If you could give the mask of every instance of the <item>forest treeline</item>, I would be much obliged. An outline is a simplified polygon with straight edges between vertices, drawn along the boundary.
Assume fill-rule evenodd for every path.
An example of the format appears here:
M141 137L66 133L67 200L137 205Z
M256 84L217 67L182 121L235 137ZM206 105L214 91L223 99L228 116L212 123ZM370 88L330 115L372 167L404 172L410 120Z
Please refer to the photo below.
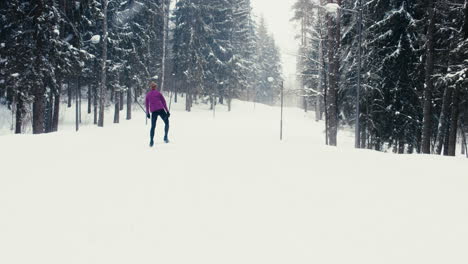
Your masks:
M325 118L328 144L337 145L337 133L339 125L353 125L357 123L356 110L359 105L358 147L379 150L389 150L399 153L433 153L455 156L457 145L462 145L462 152L466 154L466 134L468 130L468 93L466 76L468 69L468 0L388 0L384 1L364 0L298 0L294 6L294 20L299 24L301 44L299 52L298 73L301 82L304 108L316 108L316 120ZM361 28L361 57L359 53L359 32ZM359 103L357 99L359 80L361 84ZM361 75L357 73L361 64Z
M279 51L263 20L254 20L250 0L179 0L175 2L170 0L11 0L0 2L0 103L7 105L15 117L15 133L24 133L23 127L31 122L33 134L52 132L58 130L61 103L66 101L69 107L76 106L76 126L78 130L82 114L93 114L95 125L104 126L104 111L110 107L114 108L114 124L120 121L120 112L126 109L126 118L131 119L132 103L142 99L147 90L149 81L156 81L163 91L170 91L176 101L184 95L187 112L191 110L193 103L199 101L210 103L227 103L230 110L232 98L239 98L270 104L277 100L281 81L281 68Z

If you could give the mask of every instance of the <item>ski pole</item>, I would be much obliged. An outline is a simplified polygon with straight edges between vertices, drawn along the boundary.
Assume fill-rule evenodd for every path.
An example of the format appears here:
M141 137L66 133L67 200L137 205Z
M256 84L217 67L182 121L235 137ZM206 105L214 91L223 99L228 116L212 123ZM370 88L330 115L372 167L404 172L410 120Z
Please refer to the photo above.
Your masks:
M135 101L140 107L144 113L146 118L145 119L145 123L147 126L147 118L148 120L147 116L147 113L143 107L138 101L138 100L135 95L136 94L133 94Z

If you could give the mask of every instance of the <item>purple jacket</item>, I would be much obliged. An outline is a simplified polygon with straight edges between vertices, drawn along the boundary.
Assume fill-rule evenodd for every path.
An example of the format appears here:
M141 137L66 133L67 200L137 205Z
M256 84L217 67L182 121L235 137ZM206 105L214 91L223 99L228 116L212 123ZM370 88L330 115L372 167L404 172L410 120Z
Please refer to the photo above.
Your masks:
M147 93L146 98L145 105L146 103L146 109L147 113L151 113L160 110L164 109L167 113L169 113L164 96L158 91L156 90L151 90L151 91Z

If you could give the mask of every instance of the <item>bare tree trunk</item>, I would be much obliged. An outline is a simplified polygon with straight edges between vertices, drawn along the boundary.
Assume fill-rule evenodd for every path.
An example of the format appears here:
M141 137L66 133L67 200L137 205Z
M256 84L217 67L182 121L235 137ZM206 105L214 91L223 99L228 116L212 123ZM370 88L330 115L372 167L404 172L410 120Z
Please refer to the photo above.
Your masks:
M224 104L224 100L225 96L224 88L220 90L219 93L219 101L218 99L219 104Z
M409 154L413 154L414 152L414 144L413 143L409 143L408 145L407 152Z
M328 134L329 126L329 121L328 102L328 86L329 88L328 81L325 86L324 93L324 104L325 122L325 144L328 145L329 143L329 132Z
M140 95L139 89L134 89L134 102L137 103L138 103L138 100L137 99Z
M322 66L318 65L319 69L318 88L318 93L316 98L315 107L315 116L316 122L320 121L322 116L321 117L321 112L322 106L321 108L322 94ZM321 63L323 59L323 53L322 55L323 49L322 44L322 40L320 40L319 45L319 52L318 50L319 56L318 61Z
M99 111L98 126L103 128L104 124L104 120L105 100L106 81L107 74L106 76L107 46L107 40L108 36L107 27L107 18L108 0L102 0L104 17L103 18L103 30L102 51L101 74L101 79L99 97Z
M16 117L15 134L21 134L22 132L22 125L24 109L24 105L23 100L20 95L18 95L16 101L17 99L16 106Z
M78 109L79 117L79 122L81 125L82 121L82 109L81 111L82 105L82 99L81 86L81 82L80 85L78 88L78 93L79 105ZM79 78L81 78L80 76Z
M451 156L455 156L456 152L457 134L458 125L459 107L459 91L458 86L454 88L452 104L451 116L450 125L449 138L448 155Z
M464 9L464 19L463 32L463 36L465 40L468 39L468 0L465 0Z
M208 110L213 110L215 101L216 100L213 92L210 96L210 109Z
M190 91L191 90L187 89L186 100L186 111L190 112L191 110L191 96Z
M405 142L403 137L401 137L398 143L398 154L404 154L405 148Z
M460 108L459 127L459 135L462 140L461 150L461 154L464 155L465 155L465 151L466 141L464 131L464 127L466 116L465 105L466 107L466 103L465 100L461 105L460 103Z
M91 114L92 110L92 85L88 85L88 106L87 113L90 114Z
M59 118L60 108L60 104L61 92L60 90L55 94L54 98L54 102L52 124L52 130L53 132L57 132L58 130ZM59 86L59 90L61 87L62 86Z
M124 107L124 92L122 91L119 92L119 97L120 101L119 103L120 109L118 110L122 111Z
M449 154L448 150L449 148L449 137L450 127L450 123L447 123L447 126L445 128L444 135L443 150L443 154L444 156L448 156Z
M52 132L52 127L53 109L53 95L50 93L48 97L46 102L45 119L45 127L44 131L45 133L49 133Z
M39 84L34 85L33 90L34 99L33 104L33 125L32 123L33 130L33 134L40 134L44 132L44 128L45 94L45 89L44 80L40 80ZM44 1L34 1L37 3L33 12L33 21L38 25L40 25L41 16L44 15ZM36 30L34 34L34 37L37 43L37 51L42 51L44 46L43 39L39 30L36 25ZM36 54L35 67L39 71L41 71L43 66L42 57L43 54Z
M70 108L71 108L72 104L72 89L70 85L70 81L68 79L67 84L68 99L67 97L68 100L67 107Z
M174 93L175 93L174 96L174 103L177 103L178 99L178 84L177 80L174 79L173 81L175 86L174 89L175 90Z
M95 86L93 88L93 94L94 92L93 99L94 110L93 113L93 124L97 125L98 117L98 88L99 87Z
M468 158L467 142L468 144L466 137L468 130L468 97L466 100L465 98L464 109L464 117L462 127L462 137L463 135L465 153L467 156ZM465 96L467 96L466 94ZM468 8L467 9L468 11Z
M161 3L162 3L163 17L163 45L162 64L161 83L161 87L160 91L163 92L164 90L165 84L166 56L166 51L167 47L166 42L167 44L168 25L167 18L168 20L169 13L170 0L168 0L169 4L167 7L166 4L166 0L162 0Z
M361 135L360 140L361 138L360 147L361 149L365 149L366 148L367 132L368 131L367 128L368 123L367 122L368 119L367 118L362 120L360 131Z
M131 120L132 114L132 90L130 86L127 91L127 111L126 120Z
M33 134L39 134L44 133L44 122L45 100L43 92L43 89L40 87L36 87L37 91L35 92L35 96L33 104Z
M427 154L431 154L431 147L432 121L432 93L434 86L432 77L434 68L434 42L435 20L435 11L434 0L429 0L428 14L429 12L429 26L427 30L427 40L426 59L425 80L424 99L423 120L422 143L421 141L422 149L422 153Z
M338 128L337 109L337 97L336 95L338 87L338 72L339 68L338 61L338 56L337 52L339 49L339 40L340 36L339 17L340 15L338 14L335 22L330 14L328 17L328 33L329 43L328 47L329 67L329 80L327 104L328 112L328 131L329 145L336 146L337 144L337 132ZM333 3L333 0L329 0L328 3ZM340 4L340 1L337 2Z
M462 153L460 154L465 155L468 157L468 150L467 143L466 134L463 130L462 128Z
M301 49L300 66L300 74L301 72L300 81L300 85L301 85L300 89L303 90L303 103L302 101L304 112L308 113L307 96L307 91L305 88L305 80L304 82L305 76L302 74L304 74L305 62L304 58L306 57L306 47L307 43L306 34L306 24L305 17L304 15L301 19L301 44L300 51Z
M115 94L114 96L115 100L114 117L113 123L119 123L120 115L120 101L119 97L118 97L121 92L119 91L115 91L114 94Z
M81 82L80 84L80 78L78 78L77 87L76 85L75 102L75 123L76 131L80 130L79 129L79 94L78 90L80 89Z
M436 141L435 153L439 155L442 153L442 149L446 137L446 133L448 125L448 120L449 116L450 106L452 95L452 91L453 90L448 87L446 87L444 92L441 113L439 118L438 131Z

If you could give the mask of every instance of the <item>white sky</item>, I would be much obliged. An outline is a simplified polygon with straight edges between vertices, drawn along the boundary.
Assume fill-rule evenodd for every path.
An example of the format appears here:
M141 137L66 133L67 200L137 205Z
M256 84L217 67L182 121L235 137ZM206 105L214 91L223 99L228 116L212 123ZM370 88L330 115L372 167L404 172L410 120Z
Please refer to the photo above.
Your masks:
M291 8L296 0L251 0L254 13L258 18L262 15L264 16L269 32L273 34L276 42L280 49L282 54L283 69L284 77L291 80L295 73L296 65L296 57L286 54L297 54L298 42L295 38L297 31L294 25L295 24L289 21L293 14Z

